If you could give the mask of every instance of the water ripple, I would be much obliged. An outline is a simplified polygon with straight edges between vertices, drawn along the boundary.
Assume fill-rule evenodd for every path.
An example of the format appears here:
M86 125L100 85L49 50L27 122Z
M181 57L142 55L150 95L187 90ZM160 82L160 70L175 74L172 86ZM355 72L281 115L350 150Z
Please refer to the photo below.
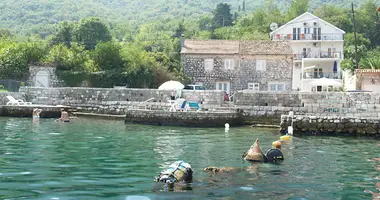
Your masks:
M379 176L376 167L378 163L371 160L379 155L380 151L374 140L362 138L338 138L309 136L294 138L292 143L283 145L285 161L282 165L259 164L252 166L241 159L242 153L248 149L256 138L260 138L263 150L270 148L272 142L278 140L279 136L274 129L232 128L226 133L223 128L210 129L129 125L114 121L77 119L76 123L66 124L51 123L49 120L41 119L39 124L33 124L30 119L0 118L0 199L126 199L139 198L160 199L290 199L294 200L309 199L363 199L371 196L363 193L364 189L374 189ZM195 170L194 181L190 186L177 186L170 192L165 192L163 185L153 183L153 177L173 162L180 159L189 162ZM210 165L233 167L235 171L230 173L212 174L204 172L203 168Z

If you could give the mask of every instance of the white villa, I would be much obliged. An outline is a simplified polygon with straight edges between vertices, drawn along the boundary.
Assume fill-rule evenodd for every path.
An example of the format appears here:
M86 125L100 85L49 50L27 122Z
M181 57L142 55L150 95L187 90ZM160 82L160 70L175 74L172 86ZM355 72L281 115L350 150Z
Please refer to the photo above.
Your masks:
M340 66L340 64L343 59L343 47L345 31L342 30L314 15L308 12L306 12L278 28L274 30L270 33L272 40L276 41L280 40L285 41L289 41L293 52L292 90L309 91L325 91L329 86L337 87L342 86L342 72Z

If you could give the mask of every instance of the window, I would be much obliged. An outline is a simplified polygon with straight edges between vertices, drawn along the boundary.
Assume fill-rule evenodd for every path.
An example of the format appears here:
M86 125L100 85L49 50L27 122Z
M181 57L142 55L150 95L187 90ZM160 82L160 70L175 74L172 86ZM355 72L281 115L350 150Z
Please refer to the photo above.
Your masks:
M259 83L248 83L248 90L259 91Z
M230 82L226 81L222 81L220 82L216 82L216 90L221 90L226 91L229 95L230 91Z
M281 83L270 83L268 89L268 90L273 91L284 91L285 89L285 84Z
M202 86L195 86L195 90L204 90L206 89Z
M301 36L301 28L293 28L293 40L300 40Z
M256 70L259 71L266 71L266 60L256 60Z
M314 78L323 78L323 72L322 68L314 68Z
M313 28L313 40L321 40L321 28Z
M224 62L224 69L227 70L233 70L234 68L234 60L232 59L225 59Z
M205 59L204 62L205 71L212 71L214 67L214 59Z

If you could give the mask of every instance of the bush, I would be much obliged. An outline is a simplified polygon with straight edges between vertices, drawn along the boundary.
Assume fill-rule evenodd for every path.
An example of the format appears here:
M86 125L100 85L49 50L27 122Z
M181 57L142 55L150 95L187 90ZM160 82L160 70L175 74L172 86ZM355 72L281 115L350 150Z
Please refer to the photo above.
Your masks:
M83 71L75 72L72 71L56 70L56 75L59 79L64 81L65 85L69 87L77 87L81 86L83 82L87 80L88 76L88 73Z

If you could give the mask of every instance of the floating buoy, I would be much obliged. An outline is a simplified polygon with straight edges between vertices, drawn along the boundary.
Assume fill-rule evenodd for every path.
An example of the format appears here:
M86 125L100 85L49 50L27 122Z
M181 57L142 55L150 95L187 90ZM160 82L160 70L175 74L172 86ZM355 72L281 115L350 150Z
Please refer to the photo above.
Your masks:
M284 141L288 141L292 138L291 137L290 135L283 135L285 136L281 136L280 139L280 140Z

